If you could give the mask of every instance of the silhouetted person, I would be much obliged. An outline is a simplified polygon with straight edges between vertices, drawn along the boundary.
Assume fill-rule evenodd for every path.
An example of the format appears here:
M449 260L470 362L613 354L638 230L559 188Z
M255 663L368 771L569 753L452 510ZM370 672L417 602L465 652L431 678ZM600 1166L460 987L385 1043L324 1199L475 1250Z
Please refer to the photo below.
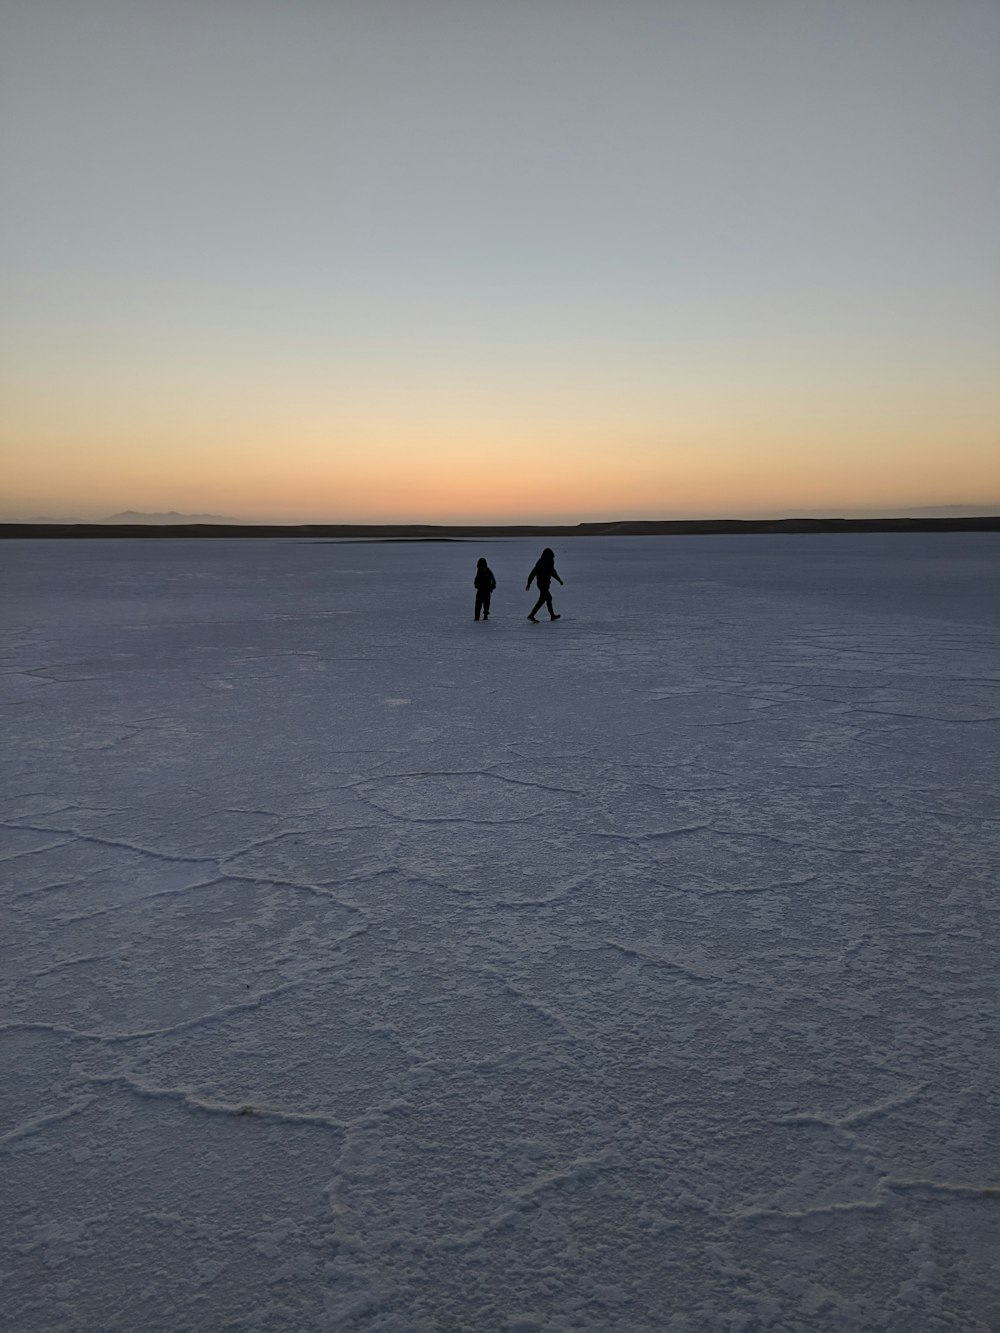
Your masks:
M477 571L474 581L476 591L475 610L475 620L479 622L481 611L483 620L489 620L491 593L496 587L496 580L485 559L481 557L477 562Z
M534 615L543 605L547 607L551 621L560 618L554 611L550 591L550 583L553 578L562 586L563 582L555 569L554 554L550 548L545 548L532 570L526 584L526 591L530 588L532 581L536 582L539 595L538 600L527 618L534 623L538 623Z

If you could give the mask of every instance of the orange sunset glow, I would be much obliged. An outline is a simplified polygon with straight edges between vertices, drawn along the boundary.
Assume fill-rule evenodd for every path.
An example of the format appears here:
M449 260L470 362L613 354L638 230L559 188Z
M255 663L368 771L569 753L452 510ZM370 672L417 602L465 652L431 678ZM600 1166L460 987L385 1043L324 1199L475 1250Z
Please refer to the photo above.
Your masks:
M889 512L952 506L1000 510L999 267L995 243L998 91L983 45L935 10L881 46L857 39L833 59L816 34L767 13L719 20L691 8L684 30L718 78L705 81L666 26L648 16L637 29L590 10L560 61L541 56L554 18L512 18L502 6L451 33L453 58L427 36L445 17L393 8L392 43L378 16L316 9L302 31L266 5L253 32L232 26L219 3L185 37L164 11L121 11L105 29L73 11L35 22L28 7L9 23L8 114L0 135L7 191L0 371L1 519L101 518L120 510L199 512L258 522L488 522ZM936 59L942 84L931 96L924 72ZM611 78L615 96L595 100L588 92Z

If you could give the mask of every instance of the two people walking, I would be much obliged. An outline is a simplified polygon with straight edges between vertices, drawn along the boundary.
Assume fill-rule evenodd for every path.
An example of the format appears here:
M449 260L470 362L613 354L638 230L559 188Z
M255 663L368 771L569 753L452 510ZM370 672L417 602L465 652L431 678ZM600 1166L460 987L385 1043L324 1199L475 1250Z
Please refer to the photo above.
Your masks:
M537 623L536 614L543 606L547 607L551 621L561 618L554 610L549 586L553 578L562 586L563 582L556 570L554 552L549 548L545 548L529 575L525 590L529 590L534 580L538 591L538 600L527 618L533 623ZM476 621L489 619L491 593L496 587L496 580L485 559L481 557L477 562L477 570L474 582L476 593L474 617Z

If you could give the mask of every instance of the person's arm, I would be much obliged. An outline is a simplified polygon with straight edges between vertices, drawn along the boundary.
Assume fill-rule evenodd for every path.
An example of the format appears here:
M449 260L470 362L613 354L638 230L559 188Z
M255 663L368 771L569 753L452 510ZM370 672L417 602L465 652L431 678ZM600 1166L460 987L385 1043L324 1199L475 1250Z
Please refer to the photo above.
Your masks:
M562 587L563 585L563 581L558 574L554 566L553 565L552 570L553 576L557 582L559 582Z
M495 577L491 573L490 591L495 590L497 585Z
M525 586L525 590L528 591L530 588L532 581L535 579L537 571L537 564L532 570L530 574L527 582Z

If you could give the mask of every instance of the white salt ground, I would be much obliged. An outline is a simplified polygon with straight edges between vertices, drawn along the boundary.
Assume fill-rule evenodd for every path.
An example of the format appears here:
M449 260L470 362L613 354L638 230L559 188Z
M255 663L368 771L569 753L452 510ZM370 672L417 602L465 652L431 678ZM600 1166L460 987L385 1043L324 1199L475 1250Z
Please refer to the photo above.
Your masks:
M15 1330L968 1330L1000 1327L995 889L1000 823L1000 539L991 535L552 540L566 588L553 587L561 622L528 625L524 580L543 542L395 545L204 541L9 542L2 545L3 703L0 1084L0 1325ZM475 560L484 554L499 579L490 623L473 623Z

